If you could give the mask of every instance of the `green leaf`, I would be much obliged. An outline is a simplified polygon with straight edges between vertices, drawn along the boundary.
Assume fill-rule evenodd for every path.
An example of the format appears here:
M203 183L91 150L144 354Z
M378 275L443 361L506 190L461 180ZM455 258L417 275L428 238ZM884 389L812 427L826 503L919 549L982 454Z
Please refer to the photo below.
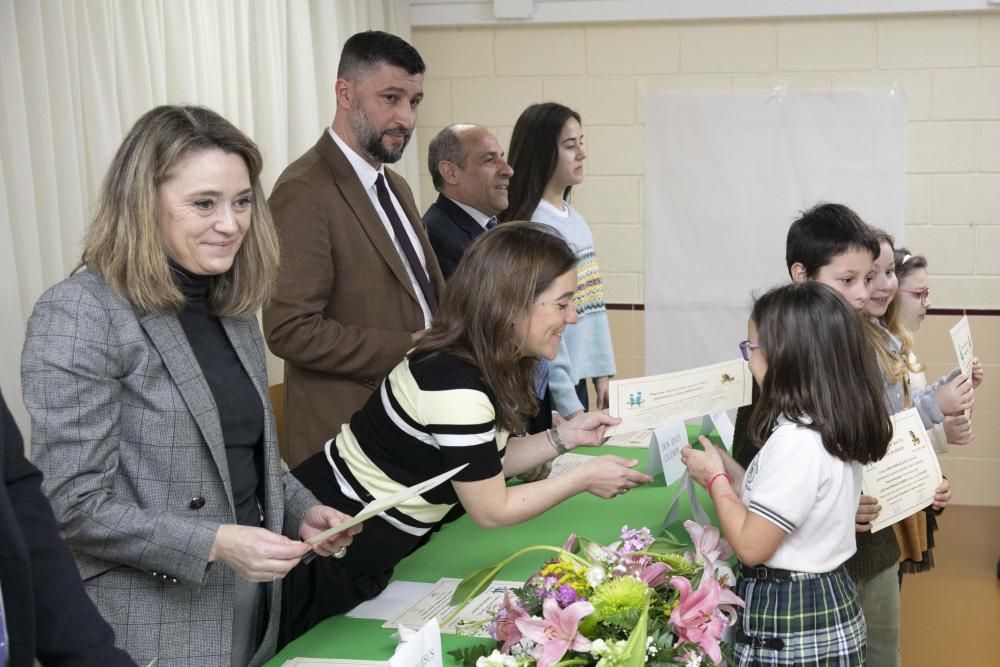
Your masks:
M547 551L556 553L562 558L572 561L585 567L589 566L588 562L558 547L542 545L523 548L505 558L494 565L478 570L467 576L461 581L451 599L450 604L457 607L443 619L442 624L446 624L456 617L465 606L475 597L484 591L503 568L512 561L522 555L534 551Z
M452 596L450 603L452 605L457 605L472 599L484 591L489 585L493 579L498 568L495 564L476 571L468 575L460 582Z
M448 651L448 655L452 657L456 662L464 667L475 667L478 658L490 655L497 647L499 643L491 644L478 644Z
M639 618L639 620L629 636L626 647L628 657L625 663L625 667L643 667L646 661L647 626L649 607L649 601L648 598Z
M660 550L666 552L674 552L687 549L690 545L686 542L679 540L674 533L668 530L663 530L660 536L654 539L653 543L649 546L647 550Z

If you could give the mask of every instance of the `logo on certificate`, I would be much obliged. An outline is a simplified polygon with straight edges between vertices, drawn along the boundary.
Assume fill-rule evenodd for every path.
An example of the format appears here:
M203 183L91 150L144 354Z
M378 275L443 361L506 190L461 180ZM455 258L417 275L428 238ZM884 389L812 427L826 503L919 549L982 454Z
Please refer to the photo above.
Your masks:
M638 392L628 394L626 406L627 408L632 409L640 408L645 402L641 391L636 391Z
M913 430L910 430L909 433L912 445L916 447L920 446L922 443L921 439L917 436Z
M723 373L721 377L721 384L726 384L731 383L736 381L736 379L727 373Z

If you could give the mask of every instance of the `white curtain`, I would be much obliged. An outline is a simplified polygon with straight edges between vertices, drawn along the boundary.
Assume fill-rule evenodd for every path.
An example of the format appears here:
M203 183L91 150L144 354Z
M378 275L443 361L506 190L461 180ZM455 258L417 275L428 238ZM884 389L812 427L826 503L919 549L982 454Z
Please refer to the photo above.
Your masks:
M364 29L383 29L410 40L409 1L403 0L0 0L0 389L26 437L29 425L21 399L19 368L24 329L34 302L46 288L66 277L79 261L81 240L104 172L125 133L142 113L161 103L204 104L225 116L260 144L265 160L263 179L266 192L285 166L314 143L332 119L335 107L333 90L340 49L348 36ZM417 174L415 149L399 167L415 184Z

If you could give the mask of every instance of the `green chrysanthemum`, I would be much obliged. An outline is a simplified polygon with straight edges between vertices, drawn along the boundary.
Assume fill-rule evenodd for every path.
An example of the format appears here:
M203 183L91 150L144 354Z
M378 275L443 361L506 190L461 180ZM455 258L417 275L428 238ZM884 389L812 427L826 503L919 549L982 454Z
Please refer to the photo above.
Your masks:
M678 554L658 554L655 558L659 561L665 563L672 568L675 574L685 576L692 574L695 570L695 566L685 558Z
M595 614L602 621L627 630L634 626L646 605L647 598L651 590L645 583L632 577L621 577L608 580L596 588L590 599L595 608Z

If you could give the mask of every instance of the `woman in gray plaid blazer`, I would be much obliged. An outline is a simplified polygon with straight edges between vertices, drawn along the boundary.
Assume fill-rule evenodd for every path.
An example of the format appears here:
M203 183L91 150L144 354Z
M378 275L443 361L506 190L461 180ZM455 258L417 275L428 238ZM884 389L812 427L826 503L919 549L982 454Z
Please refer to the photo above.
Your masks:
M311 548L301 541L343 521L346 515L324 506L281 467L268 394L263 340L254 314L270 294L277 268L277 241L260 183L261 157L254 143L214 111L194 107L157 107L140 118L118 150L103 184L99 205L85 241L82 268L41 296L29 322L22 362L24 399L32 418L32 448L63 535L71 547L90 596L114 628L117 642L141 665L157 658L157 667L261 664L275 652L281 586L275 585ZM342 533L313 548L321 555L342 556L352 536Z

